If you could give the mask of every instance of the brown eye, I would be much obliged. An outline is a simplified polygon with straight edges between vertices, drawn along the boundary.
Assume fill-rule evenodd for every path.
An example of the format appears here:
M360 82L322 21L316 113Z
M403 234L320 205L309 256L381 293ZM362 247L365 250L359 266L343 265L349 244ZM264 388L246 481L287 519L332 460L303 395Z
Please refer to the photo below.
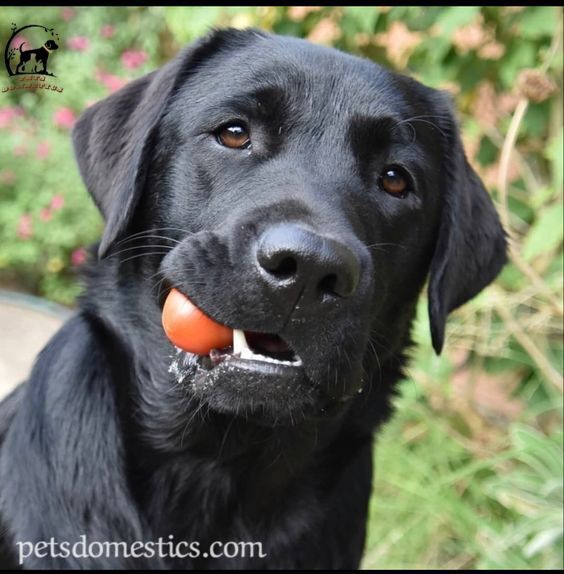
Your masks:
M249 147L251 143L249 133L244 125L235 123L222 127L217 133L217 139L220 144L226 147L238 149L245 149Z
M392 195L401 197L405 195L409 189L409 179L404 170L398 167L389 167L384 170L380 177L380 185L383 190Z

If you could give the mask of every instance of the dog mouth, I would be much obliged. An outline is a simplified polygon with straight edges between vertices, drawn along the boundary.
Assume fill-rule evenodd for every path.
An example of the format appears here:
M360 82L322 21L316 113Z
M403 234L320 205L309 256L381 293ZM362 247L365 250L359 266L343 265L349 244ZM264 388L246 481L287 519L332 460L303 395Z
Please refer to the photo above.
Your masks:
M271 426L275 424L295 424L297 417L304 417L319 410L319 388L307 376L302 359L282 337L276 334L264 333L234 329L232 345L221 349L211 349L208 355L196 355L178 348L169 369L178 383L184 385L198 398L214 410L224 414L244 416L260 424Z
M233 346L221 349L212 349L209 354L201 358L201 366L209 370L227 360L250 361L257 363L265 363L272 366L301 368L303 364L300 358L280 336L275 334L261 333L233 329Z
M234 372L238 369L244 371L247 375L254 371L258 375L265 377L276 375L290 377L303 372L303 363L301 359L282 337L276 334L263 333L233 329L233 344L220 349L212 348L207 355L197 355L176 347L176 355L169 369L176 377L178 382L182 382L189 377L195 375L215 374L219 367L229 367L230 371Z

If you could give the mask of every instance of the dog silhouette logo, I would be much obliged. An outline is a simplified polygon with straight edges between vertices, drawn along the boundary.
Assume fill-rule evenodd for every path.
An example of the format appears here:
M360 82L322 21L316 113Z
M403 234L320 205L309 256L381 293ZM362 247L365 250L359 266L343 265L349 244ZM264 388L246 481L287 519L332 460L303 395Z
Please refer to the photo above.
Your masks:
M12 22L12 34L5 47L4 58L6 69L10 76L27 75L56 76L51 70L52 57L54 52L59 49L59 36L53 28L32 24L19 28Z

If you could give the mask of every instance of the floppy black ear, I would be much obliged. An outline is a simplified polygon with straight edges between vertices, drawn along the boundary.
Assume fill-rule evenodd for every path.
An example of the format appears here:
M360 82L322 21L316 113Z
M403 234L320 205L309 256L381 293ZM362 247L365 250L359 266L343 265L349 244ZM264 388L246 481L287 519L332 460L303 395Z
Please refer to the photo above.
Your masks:
M206 59L223 48L235 48L261 35L256 31L223 30L215 32L185 49L176 58L160 69L132 82L117 92L87 109L80 117L73 130L73 142L79 170L88 190L107 222L99 249L99 257L103 257L113 242L125 232L142 193L153 146L153 137L157 130L160 119L166 108L166 104L177 86Z
M444 340L446 318L449 312L468 301L494 280L506 261L506 236L492 202L481 180L467 161L450 102L445 102L448 107L448 120L442 123L443 140L443 170L445 175L444 200L438 239L431 265L429 287L429 310L432 341L437 355L441 352Z
M99 257L103 256L116 238L123 233L133 213L143 187L147 164L144 160L150 151L151 135L157 124L166 101L173 87L179 63L174 60L171 65L132 82L122 89L90 107L81 115L73 130L73 142L79 170L87 188L106 221L105 229L99 249Z

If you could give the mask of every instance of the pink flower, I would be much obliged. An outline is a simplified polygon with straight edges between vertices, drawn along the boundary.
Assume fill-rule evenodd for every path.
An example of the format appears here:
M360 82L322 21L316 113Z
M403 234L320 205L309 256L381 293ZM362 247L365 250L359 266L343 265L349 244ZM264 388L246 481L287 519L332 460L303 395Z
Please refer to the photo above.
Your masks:
M37 158L41 160L46 158L49 155L51 147L48 141L44 140L38 144L36 151Z
M141 50L139 51L131 50L127 50L122 54L121 59L122 64L125 68L130 69L135 69L139 67L145 63L148 57L146 52Z
M67 22L73 19L76 15L76 11L72 8L69 6L65 6L61 11L61 18L66 22Z
M87 254L86 250L83 248L79 248L75 250L74 250L71 255L71 261L74 266L78 266L82 264L86 260Z
M15 181L16 177L15 173L11 170L4 170L0 171L0 184L2 184L8 186L12 185Z
M48 208L42 208L40 212L39 217L42 221L46 222L50 220L52 218L52 214L50 209Z
M0 108L0 129L8 127L13 117L12 108L8 107L4 108Z
M80 52L84 52L89 49L90 42L88 38L84 36L72 36L67 42L70 49L76 51Z
M102 83L112 92L116 91L122 88L127 82L126 80L115 75L107 74Z
M13 155L19 157L23 156L27 154L27 147L24 145L19 145L13 148Z
M17 229L17 233L20 238L25 239L29 239L33 234L31 214L23 214L20 218Z
M72 20L75 16L76 14L75 10L71 7L67 6L62 9L60 13L62 18L64 21L68 21Z
M22 109L15 106L9 106L0 108L0 129L9 127L14 119L21 117L23 113Z
M102 26L100 33L102 37L103 38L108 39L114 36L115 30L114 26L107 24Z
M69 129L74 125L75 119L75 114L69 107L63 107L56 111L53 117L53 120L56 126L64 128Z
M65 200L63 196L61 195L54 195L52 199L50 205L51 209L55 211L60 209L64 206Z
M124 86L128 81L118 76L107 73L102 70L96 70L96 79L103 85L111 92L113 92L119 89Z

